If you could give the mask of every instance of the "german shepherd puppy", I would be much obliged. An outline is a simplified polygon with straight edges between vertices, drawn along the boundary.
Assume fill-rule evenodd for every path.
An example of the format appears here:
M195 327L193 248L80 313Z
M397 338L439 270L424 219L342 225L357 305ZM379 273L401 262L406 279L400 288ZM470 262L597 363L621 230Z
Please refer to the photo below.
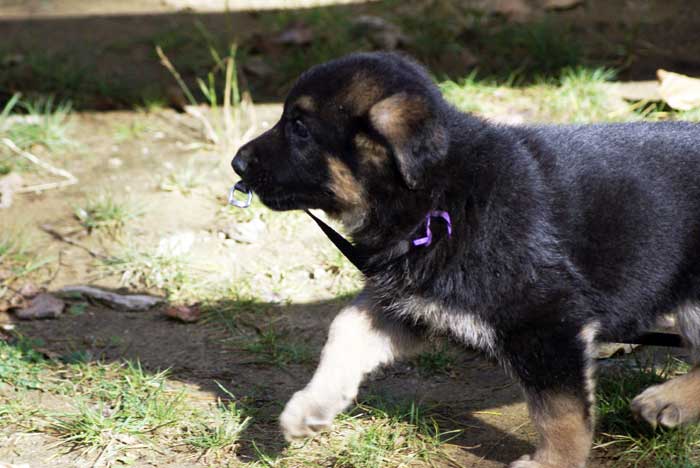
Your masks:
M241 148L231 165L267 207L277 210L320 209L343 222L356 247L368 255L364 291L333 320L316 374L304 389L294 394L279 418L286 439L310 436L330 426L335 416L352 402L366 373L418 350L420 342L430 334L443 333L500 361L522 386L533 422L541 438L536 452L511 463L512 468L586 466L594 427L594 357L597 342L633 338L653 326L658 315L675 309L683 337L693 350L700 346L700 125L679 122L560 126L500 126L458 111L446 102L423 68L406 58L386 53L361 53L316 66L301 76L286 99L282 118L273 128ZM686 374L646 390L634 399L633 410L649 423L671 427L700 420L700 366ZM423 243L428 220L442 212L434 237Z

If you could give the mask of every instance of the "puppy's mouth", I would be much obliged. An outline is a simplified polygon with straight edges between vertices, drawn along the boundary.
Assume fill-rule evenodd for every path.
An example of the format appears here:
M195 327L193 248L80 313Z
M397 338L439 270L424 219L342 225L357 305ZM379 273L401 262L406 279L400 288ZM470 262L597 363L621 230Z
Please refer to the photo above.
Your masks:
M271 192L256 191L256 193L264 205L276 211L297 210L301 210L314 208L318 208L318 197L309 194L289 192L280 190L269 191Z

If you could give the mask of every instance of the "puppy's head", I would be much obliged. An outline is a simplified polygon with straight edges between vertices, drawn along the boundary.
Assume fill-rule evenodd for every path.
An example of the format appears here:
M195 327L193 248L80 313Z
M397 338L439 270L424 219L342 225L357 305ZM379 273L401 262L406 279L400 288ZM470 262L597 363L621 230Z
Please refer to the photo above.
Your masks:
M387 197L402 197L426 185L430 170L445 158L449 143L444 114L445 104L437 88L422 68L412 62L397 55L384 53L352 55L314 67L301 76L286 99L282 118L273 128L241 148L232 162L233 168L269 208L281 210L319 208L332 215L343 217L348 213L361 214L379 201L374 198L383 197L383 206Z

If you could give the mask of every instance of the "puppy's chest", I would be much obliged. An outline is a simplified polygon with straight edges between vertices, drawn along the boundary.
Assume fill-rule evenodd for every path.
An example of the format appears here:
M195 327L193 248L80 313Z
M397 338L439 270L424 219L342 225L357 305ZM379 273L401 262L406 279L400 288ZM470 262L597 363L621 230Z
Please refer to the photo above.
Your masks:
M427 326L431 332L439 334L448 334L466 345L489 352L493 352L495 346L496 334L493 327L476 314L469 311L452 307L433 299L409 296L405 299L401 299L395 302L393 308L396 314Z

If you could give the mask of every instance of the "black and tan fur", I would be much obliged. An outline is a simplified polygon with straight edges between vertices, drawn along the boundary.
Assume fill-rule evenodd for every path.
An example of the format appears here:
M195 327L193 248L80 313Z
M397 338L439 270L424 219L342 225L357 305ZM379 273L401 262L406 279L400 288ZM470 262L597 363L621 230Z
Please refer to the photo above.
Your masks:
M651 326L659 314L677 308L684 337L693 349L700 346L700 315L695 305L700 299L700 125L679 123L515 127L496 125L450 107L422 68L397 54L356 54L314 68L301 76L286 100L282 118L272 129L243 147L232 162L235 170L270 208L281 210L319 208L342 220L357 247L370 254L363 293L334 320L317 371L310 383L289 401L280 419L287 438L309 436L330 425L334 417L352 401L365 374L419 349L423 338L432 333L444 333L499 360L522 385L541 442L536 452L512 463L512 467L581 467L586 464L593 431L594 354L597 341L632 338ZM643 392L632 404L636 412L652 423L673 426L700 419L700 368L689 374ZM452 216L453 236L439 235L429 247L406 248L406 241L423 235L427 212L444 209Z

